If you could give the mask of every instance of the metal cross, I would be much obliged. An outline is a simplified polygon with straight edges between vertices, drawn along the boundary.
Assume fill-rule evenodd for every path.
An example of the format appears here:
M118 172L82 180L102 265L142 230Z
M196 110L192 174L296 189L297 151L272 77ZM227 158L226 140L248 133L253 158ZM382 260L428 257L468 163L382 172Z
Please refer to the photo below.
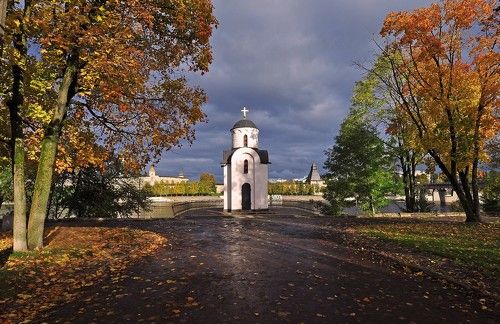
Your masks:
M247 116L247 113L250 111L245 107L241 110L243 113L244 118L248 117Z

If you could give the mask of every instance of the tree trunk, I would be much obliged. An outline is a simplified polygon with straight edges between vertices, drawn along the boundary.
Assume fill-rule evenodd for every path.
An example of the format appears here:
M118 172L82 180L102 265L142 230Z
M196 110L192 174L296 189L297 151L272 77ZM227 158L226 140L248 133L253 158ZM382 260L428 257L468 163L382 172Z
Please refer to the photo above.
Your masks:
M469 220L469 216L466 221L471 222L479 221L480 213L480 202L479 198L478 177L479 154L480 148L480 129L482 118L484 111L483 97L481 97L481 101L479 105L475 123L474 142L474 159L472 164L471 177L472 194L473 198L472 206L473 212Z
M459 199L461 205L466 215L466 222L480 222L480 217L479 208L475 208L476 205L474 201L475 197L479 197L477 193L472 193L468 181L467 176L467 172L463 171L459 173L460 180L457 179L457 175L452 173L446 166L438 155L434 151L430 150L429 153L434 159L441 170L447 177L451 184L453 189L456 193ZM475 189L477 191L477 183Z
M44 224L46 216L48 199L49 197L53 172L53 167L57 150L57 146L58 136L54 134L50 136L45 136L42 142L40 160L38 166L32 201L28 226L28 245L29 249L41 248L43 245L43 240Z
M407 183L407 179L406 181L405 176L404 174L403 176L405 199L406 212L410 212L412 211L411 207L410 194L409 187Z
M477 221L475 220L480 221L480 207L479 190L477 178L477 171L478 167L477 164L478 164L477 160L476 160L473 165L472 174L472 182L471 180L473 199L473 210L474 218L472 219L468 219L465 221L469 222L472 222Z
M405 204L407 212L412 212L416 211L416 188L415 190L416 182L415 174L416 166L414 152L406 151L399 156L400 161L403 175L403 179L405 198Z
M13 251L15 252L27 250L26 222L26 203L25 180L25 159L24 144L22 138L18 138L15 140L14 153L14 172L13 176L14 188L14 206L13 229Z
M402 173L402 177L404 188L405 199L405 203L406 211L408 212L412 211L411 210L410 191L409 184L407 165L406 165L404 156L401 155L398 157L401 165Z
M8 0L0 0L0 57L4 56L3 55L3 50L5 41L4 34L5 36L6 27L5 23L6 21L6 17L8 4Z
M25 163L24 138L22 120L20 115L20 111L24 101L23 86L24 88L24 69L20 66L26 64L27 46L26 36L24 33L24 28L21 28L21 33L14 35L13 46L19 55L21 63L12 65L12 73L13 77L12 84L12 93L11 97L7 102L9 112L11 132L11 157L13 172L14 198L13 241L13 251L23 251L27 250L26 233L26 201L25 178ZM24 18L29 17L30 13L29 1L25 3Z
M468 166L466 171L460 172L459 175L461 184L465 194L465 199L462 205L466 214L466 222L480 222L479 208L475 209L474 195L472 192L467 175L468 173Z
M415 153L416 152L413 151L409 152L410 174L410 199L411 211L413 212L417 210L416 186L416 168Z
M76 74L76 67L74 63L74 57L70 57L59 89L58 98L52 119L46 130L42 142L40 160L38 166L28 224L28 245L29 249L41 248L43 245L43 240L44 224L47 214L48 201L52 184L53 172L59 138L70 100L74 93Z
M427 201L425 195L425 189L421 188L419 190L419 210L420 212L424 212L429 211L427 207Z

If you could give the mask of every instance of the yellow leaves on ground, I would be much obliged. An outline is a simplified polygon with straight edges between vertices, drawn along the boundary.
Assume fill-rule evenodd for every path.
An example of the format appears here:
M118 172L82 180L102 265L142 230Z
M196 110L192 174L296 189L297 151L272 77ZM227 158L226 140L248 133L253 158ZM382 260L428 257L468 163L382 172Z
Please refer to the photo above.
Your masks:
M118 282L127 276L123 272L128 265L140 258L150 254L160 246L166 243L166 239L158 234L141 230L125 228L66 227L57 227L49 228L48 234L45 238L46 248L40 251L25 253L16 253L10 256L4 266L0 268L1 279L0 284L0 319L16 322L36 318L38 312L43 311L58 304L75 300L80 293L80 289L94 285L106 278L110 278L112 282ZM0 239L0 254L8 250L13 242L10 236L2 235Z
M12 246L12 238L11 236L3 235L1 236L0 237L0 251L4 251L10 249Z

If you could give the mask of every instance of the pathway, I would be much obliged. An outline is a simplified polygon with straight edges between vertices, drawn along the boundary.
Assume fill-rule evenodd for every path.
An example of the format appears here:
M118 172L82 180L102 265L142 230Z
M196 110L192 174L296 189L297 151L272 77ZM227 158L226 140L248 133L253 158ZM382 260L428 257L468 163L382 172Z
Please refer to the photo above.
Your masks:
M130 268L126 278L89 288L78 303L63 305L47 312L40 320L52 322L61 319L71 322L121 322L125 321L208 323L233 322L304 322L308 323L357 322L466 322L494 323L499 314L489 310L482 310L484 296L420 275L410 275L393 265L340 244L339 236L346 235L342 221L316 217L302 217L301 212L283 209L269 214L225 217L217 210L194 211L175 220L111 222L115 226L135 226L165 234L170 245Z

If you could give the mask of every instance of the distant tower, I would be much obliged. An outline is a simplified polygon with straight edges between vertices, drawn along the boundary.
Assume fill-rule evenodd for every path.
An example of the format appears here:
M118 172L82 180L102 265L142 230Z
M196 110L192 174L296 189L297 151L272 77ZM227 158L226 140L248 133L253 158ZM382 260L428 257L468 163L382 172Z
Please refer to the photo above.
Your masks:
M313 162L309 173L306 179L306 182L309 183L317 183L321 181L321 178L317 169L317 167L316 162Z
M232 148L223 152L223 159L222 166L224 170L224 211L257 210L268 209L268 169L269 159L267 150L258 150L258 140L259 130L253 122L247 118L248 109L243 108L243 118L234 124L231 130L232 138Z
M148 171L149 177L151 177L152 178L156 176L156 172L154 167L152 164L149 169L149 173Z

